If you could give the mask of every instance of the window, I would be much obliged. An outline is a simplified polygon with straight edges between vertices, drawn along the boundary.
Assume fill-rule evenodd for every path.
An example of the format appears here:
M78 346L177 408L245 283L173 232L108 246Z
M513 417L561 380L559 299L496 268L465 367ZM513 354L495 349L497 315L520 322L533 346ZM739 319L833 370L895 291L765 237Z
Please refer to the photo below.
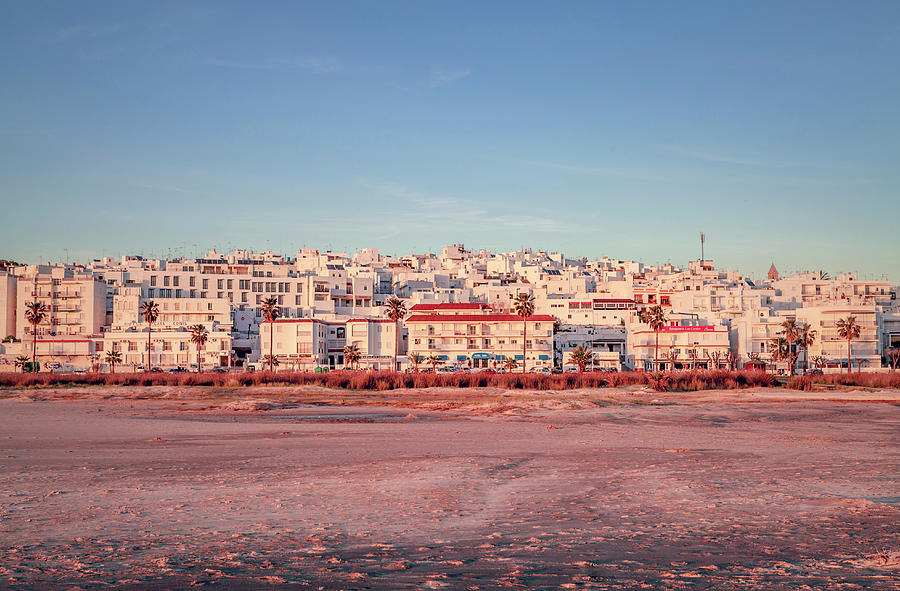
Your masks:
M157 284L157 276L153 275L150 278L150 285L152 286L156 286Z
M177 275L173 277L173 286L179 286L179 275L178 277Z
M221 289L220 290L224 288L224 280L222 279L218 279L217 282L217 289Z
M190 276L189 279L189 287L195 287L195 276Z
M170 284L170 277L168 276L164 276L163 281L163 285L165 286L169 286Z
M208 285L209 281L206 277L202 281L202 289L208 289Z

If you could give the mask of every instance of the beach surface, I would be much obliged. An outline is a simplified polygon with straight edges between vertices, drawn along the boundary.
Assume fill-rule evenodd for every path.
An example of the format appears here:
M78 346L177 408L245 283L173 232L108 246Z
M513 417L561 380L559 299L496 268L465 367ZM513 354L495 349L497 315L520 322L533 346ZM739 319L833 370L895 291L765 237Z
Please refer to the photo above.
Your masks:
M227 589L497 589L897 589L900 575L900 392L851 390L814 392L762 389L669 394L631 388L552 392L441 389L358 392L311 387L218 388L140 387L0 389L0 587L14 589L160 589L204 587Z

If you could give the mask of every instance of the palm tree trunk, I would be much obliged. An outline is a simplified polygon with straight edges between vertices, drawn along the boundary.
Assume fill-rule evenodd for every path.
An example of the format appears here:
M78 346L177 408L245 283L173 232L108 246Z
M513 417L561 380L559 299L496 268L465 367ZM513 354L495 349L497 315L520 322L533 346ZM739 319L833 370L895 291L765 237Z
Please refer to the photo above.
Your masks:
M273 372L274 364L273 344L274 328L274 318L270 323L270 347L269 366L269 370Z
M654 330L655 336L655 341L654 358L652 366L658 370L658 357L659 359L658 350L659 345L658 340L658 330Z
M197 361L198 369L197 368L197 373L201 373L201 360L200 347L198 343Z
M146 371L150 373L152 362L151 364L152 343L151 339L152 333L152 323L148 321L148 343L147 362Z
M522 373L525 373L527 349L527 322L523 316L523 362Z
M37 371L36 356L36 342L37 338L36 325L33 325L33 346L32 365L31 369L33 373ZM24 371L24 365L23 367L23 373Z
M848 344L848 374L852 373L851 351L851 339L847 338Z
M395 320L395 339L393 355L392 366L392 371L398 371L397 364L397 359L399 343L399 322Z

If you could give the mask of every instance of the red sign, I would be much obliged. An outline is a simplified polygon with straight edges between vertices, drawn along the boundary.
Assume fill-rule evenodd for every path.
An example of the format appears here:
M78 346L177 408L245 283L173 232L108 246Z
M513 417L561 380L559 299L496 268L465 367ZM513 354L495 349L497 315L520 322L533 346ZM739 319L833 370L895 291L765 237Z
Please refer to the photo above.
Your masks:
M714 332L716 327L712 326L665 326L660 329L661 332Z

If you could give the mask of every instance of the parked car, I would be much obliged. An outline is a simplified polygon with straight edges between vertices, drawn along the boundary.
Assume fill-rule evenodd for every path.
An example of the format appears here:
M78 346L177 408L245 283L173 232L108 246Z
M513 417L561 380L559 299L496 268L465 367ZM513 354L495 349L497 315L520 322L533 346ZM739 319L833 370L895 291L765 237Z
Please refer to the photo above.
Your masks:
M823 375L824 372L820 369L816 368L817 369L812 369L806 372L808 376L809 375Z

